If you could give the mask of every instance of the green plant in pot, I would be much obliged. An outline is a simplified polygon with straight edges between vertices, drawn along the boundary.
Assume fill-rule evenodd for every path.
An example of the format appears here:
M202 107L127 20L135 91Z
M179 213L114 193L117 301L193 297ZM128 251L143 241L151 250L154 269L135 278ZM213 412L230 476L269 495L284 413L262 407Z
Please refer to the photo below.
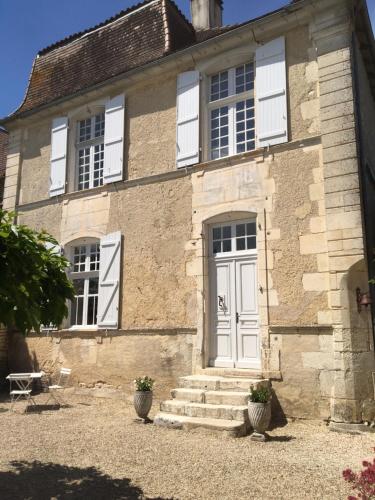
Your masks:
M251 439L259 441L264 441L268 438L265 432L269 426L271 418L271 400L272 394L270 389L267 387L254 388L250 387L250 395L248 405L249 422L254 430L253 434L251 435Z
M152 405L154 380L147 376L142 376L144 377L139 377L134 380L136 390L134 396L134 407L137 414L139 418L143 419L145 423L149 421L148 416Z

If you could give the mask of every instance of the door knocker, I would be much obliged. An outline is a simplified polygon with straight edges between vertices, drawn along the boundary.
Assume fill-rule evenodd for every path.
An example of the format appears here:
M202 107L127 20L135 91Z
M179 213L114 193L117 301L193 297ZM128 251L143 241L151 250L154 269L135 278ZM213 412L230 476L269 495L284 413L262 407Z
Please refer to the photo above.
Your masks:
M225 301L224 296L218 296L218 304L220 309L225 312L226 308L225 305Z

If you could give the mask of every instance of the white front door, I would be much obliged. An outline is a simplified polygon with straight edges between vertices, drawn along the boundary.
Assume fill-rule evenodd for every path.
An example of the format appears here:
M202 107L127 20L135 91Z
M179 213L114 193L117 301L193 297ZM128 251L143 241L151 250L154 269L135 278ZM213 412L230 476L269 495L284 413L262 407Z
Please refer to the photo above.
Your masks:
M211 315L210 334L210 365L218 367L260 368L259 321L257 299L257 266L256 243L256 226L254 221L238 221L231 223L212 227L210 240L211 252L209 269L210 277Z

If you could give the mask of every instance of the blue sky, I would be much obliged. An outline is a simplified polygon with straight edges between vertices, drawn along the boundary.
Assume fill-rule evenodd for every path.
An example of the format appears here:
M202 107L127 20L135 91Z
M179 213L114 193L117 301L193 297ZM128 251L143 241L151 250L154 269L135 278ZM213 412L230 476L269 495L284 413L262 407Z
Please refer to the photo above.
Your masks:
M128 8L138 2L137 0L0 0L0 36L1 56L0 89L0 117L7 115L15 109L22 101L26 88L33 59L39 50L69 35L93 26L124 9ZM278 8L288 3L288 0L224 0L224 24L242 22ZM175 0L181 10L189 17L189 0ZM367 0L373 21L375 23L375 0Z

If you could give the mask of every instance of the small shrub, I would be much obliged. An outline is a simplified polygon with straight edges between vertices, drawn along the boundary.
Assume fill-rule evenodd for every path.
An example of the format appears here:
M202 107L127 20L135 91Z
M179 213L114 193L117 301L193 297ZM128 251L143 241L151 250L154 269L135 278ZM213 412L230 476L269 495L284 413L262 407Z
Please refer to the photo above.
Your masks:
M256 403L267 403L271 398L271 393L269 389L264 387L260 387L259 389L254 389L252 386L250 389L250 401Z
M134 383L137 391L149 392L152 391L154 384L155 381L151 378L147 376L143 376L145 377L139 377L134 380Z
M346 481L351 484L353 489L358 491L358 496L349 496L347 500L375 500L375 457L372 462L366 461L366 460L362 462L364 469L357 473L353 472L350 468L343 471L343 476Z

